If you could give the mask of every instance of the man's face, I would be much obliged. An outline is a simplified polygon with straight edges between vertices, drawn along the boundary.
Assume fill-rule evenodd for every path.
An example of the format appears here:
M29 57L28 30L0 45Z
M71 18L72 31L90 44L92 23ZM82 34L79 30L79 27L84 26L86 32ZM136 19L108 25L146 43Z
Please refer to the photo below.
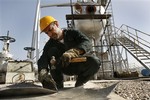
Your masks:
M55 39L56 40L60 39L59 38L59 34L58 29L59 29L57 25L55 23L51 23L45 30L44 32L51 38Z

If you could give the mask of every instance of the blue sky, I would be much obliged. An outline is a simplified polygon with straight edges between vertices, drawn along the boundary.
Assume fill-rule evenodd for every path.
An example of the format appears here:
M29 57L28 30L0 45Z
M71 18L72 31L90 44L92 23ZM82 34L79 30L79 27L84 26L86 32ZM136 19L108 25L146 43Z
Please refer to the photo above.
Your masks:
M37 0L0 0L0 36L6 35L8 30L9 30L10 34L10 36L16 39L16 42L10 44L10 48L11 52L14 56L12 56L16 59L21 60L26 59L26 51L22 49L27 46L31 46L32 37L33 29L35 14L36 4ZM115 23L116 26L119 27L123 24L125 24L140 30L147 33L150 33L150 27L149 29L150 23L150 11L149 13L150 5L150 0L112 0L113 11ZM60 27L66 27L66 25L65 14L70 13L70 8L60 8L55 7L51 8L46 8L42 9L42 15L40 16L50 15L54 16L59 22L60 23ZM44 3L52 4L64 2L68 2L71 0L41 0L42 5ZM0 51L3 49L1 49L3 44L0 40ZM43 34L40 36L44 38L48 38ZM44 42L42 42L41 45L44 45Z

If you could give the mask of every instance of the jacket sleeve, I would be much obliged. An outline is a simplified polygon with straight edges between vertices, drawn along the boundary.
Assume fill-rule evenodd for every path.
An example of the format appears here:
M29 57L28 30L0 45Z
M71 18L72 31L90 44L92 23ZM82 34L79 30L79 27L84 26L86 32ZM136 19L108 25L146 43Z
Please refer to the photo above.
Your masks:
M90 51L90 50L92 47L91 41L90 40L86 35L81 32L77 30L73 30L75 31L71 33L74 33L72 34L77 44L75 47L76 48L82 50L84 50L85 53L89 51Z

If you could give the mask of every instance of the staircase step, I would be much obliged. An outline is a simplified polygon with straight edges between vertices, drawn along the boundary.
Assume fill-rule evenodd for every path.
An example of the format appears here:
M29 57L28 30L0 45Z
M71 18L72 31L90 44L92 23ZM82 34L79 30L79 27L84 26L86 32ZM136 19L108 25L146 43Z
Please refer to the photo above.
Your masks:
M145 64L150 64L150 62L145 62Z
M130 51L144 51L146 50L134 49L132 50Z
M143 53L147 54L144 52L134 52L134 54L145 54Z
M128 47L128 49L136 49L133 47Z
M134 48L130 45L124 45L129 48Z
M128 46L132 46L132 45L128 43L124 43L124 45Z
M124 44L128 44L131 45L130 42L126 41L124 41Z
M145 54L147 55L137 55L137 57L141 57L150 56L149 54Z
M150 60L150 58L142 58L139 60Z

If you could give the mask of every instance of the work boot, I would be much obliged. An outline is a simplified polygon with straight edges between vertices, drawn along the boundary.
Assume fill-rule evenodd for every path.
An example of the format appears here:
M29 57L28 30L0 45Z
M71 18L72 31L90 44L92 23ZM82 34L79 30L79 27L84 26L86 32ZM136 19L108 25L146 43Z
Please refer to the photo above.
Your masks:
M90 77L91 76L84 77L78 76L76 83L75 82L75 87L77 87L81 86L87 82L89 81Z
M63 84L63 76L62 72L58 69L54 69L56 70L51 70L51 74L53 78L56 83L57 88L59 89L63 89L64 85Z
M38 78L41 83L42 83L43 87L44 88L45 88L57 91L58 90L56 84L56 83L52 77L50 73L48 73L46 69L42 69L39 73L39 74Z
M45 88L58 91L56 84L56 83L52 77L50 73L48 76L47 74L47 76L43 81L42 83L43 87L44 88Z
M64 88L63 82L59 83L56 84L58 85L56 85L59 90Z

